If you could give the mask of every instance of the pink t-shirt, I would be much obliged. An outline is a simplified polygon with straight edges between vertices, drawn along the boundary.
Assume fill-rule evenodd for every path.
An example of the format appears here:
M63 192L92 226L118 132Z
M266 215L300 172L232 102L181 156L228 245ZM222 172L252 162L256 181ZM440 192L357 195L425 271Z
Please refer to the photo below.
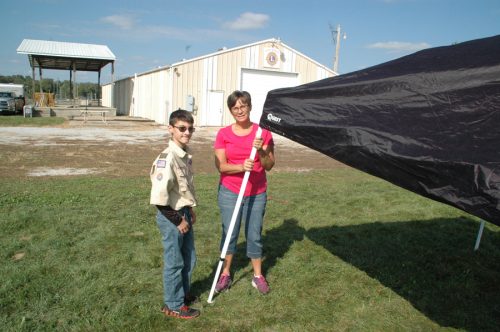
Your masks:
M252 130L250 134L243 136L236 135L232 130L232 125L220 129L216 137L214 145L214 149L224 149L228 164L242 164L245 160L249 158L258 126L257 124L253 124ZM257 152L255 159L254 168L249 177L244 196L253 196L265 192L267 188L267 184L266 173L260 162L259 156ZM244 176L244 172L234 174L229 174L221 173L220 183L233 192L237 194L239 193L242 182ZM263 145L274 145L272 134L268 130L262 129Z

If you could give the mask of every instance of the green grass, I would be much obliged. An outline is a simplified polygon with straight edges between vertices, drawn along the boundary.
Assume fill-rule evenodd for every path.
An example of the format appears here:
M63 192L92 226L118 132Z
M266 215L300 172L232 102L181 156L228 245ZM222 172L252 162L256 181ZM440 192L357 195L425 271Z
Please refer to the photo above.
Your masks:
M26 118L21 115L13 115L11 116L0 116L0 127L4 127L27 126L51 126L63 124L66 121L65 118L59 117L26 117Z
M327 172L269 174L269 200L263 236L265 257L263 266L272 290L267 296L260 296L250 285L252 269L244 255L245 239L241 236L234 265L234 285L229 292L216 296L214 305L206 304L219 254L220 224L216 199L217 175L197 175L196 182L200 204L195 232L198 261L193 280L193 291L203 300L195 306L203 310L200 318L188 322L162 317L159 311L162 300L162 252L160 238L154 219L154 209L149 206L149 179L144 177L113 179L98 177L0 179L0 253L0 325L3 331L368 331L498 331L500 312L499 227L487 223L479 251L472 251L479 224L478 220L458 210L413 194L380 180L351 169L338 169Z

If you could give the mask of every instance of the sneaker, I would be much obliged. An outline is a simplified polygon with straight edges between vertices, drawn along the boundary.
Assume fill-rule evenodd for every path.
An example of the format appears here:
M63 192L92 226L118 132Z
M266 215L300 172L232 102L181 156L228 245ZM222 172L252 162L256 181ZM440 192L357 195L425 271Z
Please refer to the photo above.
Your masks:
M198 303L199 301L199 297L189 293L185 295L184 299L184 303L189 306L190 305L194 303Z
M224 291L229 289L231 287L232 281L231 276L222 274L219 279L216 285L215 290L218 293L220 293Z
M260 275L262 276L254 277L252 280L252 286L256 288L261 294L267 294L270 290L267 282L264 276Z
M184 305L178 310L172 310L165 306L161 309L165 316L170 317L172 317L184 319L190 319L198 317L200 315L200 311L196 309L191 308L186 305Z

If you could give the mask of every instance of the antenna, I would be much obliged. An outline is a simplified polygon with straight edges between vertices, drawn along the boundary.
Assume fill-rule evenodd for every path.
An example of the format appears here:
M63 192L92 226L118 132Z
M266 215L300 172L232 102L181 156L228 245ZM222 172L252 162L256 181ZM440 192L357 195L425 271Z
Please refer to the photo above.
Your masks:
M339 54L340 44L341 31L340 24L337 25L336 30L334 30L334 28L331 23L329 25L332 36L332 41L334 42L335 46L335 51L333 59L333 71L337 73L338 73ZM345 40L347 37L345 33L344 32L341 38Z

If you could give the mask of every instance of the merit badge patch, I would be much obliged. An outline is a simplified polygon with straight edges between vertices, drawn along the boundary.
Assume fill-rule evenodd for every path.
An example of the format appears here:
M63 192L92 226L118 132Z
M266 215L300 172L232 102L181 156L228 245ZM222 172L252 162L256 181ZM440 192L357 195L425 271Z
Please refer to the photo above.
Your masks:
M166 166L166 160L162 159L159 159L157 162L156 166L158 167L156 168L165 168Z
M161 181L163 178L163 174L162 173L158 173L156 177L158 181Z

